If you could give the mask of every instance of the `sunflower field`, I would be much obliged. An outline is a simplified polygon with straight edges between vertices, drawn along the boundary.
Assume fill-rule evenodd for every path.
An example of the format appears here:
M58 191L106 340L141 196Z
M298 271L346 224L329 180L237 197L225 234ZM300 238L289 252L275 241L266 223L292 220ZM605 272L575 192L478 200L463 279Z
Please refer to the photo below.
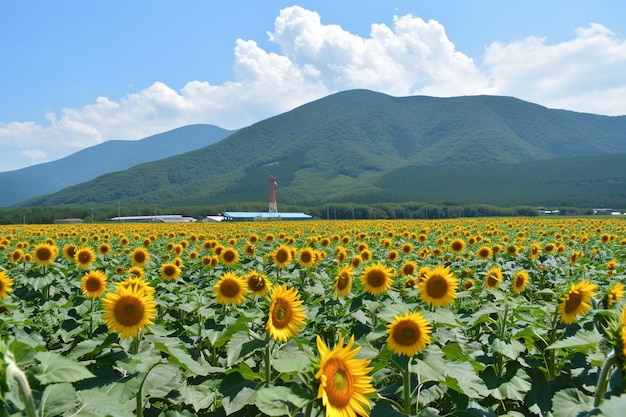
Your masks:
M0 225L0 416L52 417L57 416L380 416L623 416L626 402L626 318L623 299L626 274L626 219L592 217L584 218L532 218L164 224Z

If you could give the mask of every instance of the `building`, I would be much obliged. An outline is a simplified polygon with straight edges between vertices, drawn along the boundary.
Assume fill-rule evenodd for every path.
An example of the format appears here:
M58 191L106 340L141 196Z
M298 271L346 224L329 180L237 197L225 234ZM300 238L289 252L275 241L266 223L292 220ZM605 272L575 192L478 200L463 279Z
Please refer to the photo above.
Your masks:
M109 221L123 223L185 223L196 222L197 220L196 218L179 215L146 215L144 216L125 216L113 217L109 219Z
M271 221L278 220L276 221L285 220L308 220L312 219L312 216L304 213L294 212L223 212L224 221Z

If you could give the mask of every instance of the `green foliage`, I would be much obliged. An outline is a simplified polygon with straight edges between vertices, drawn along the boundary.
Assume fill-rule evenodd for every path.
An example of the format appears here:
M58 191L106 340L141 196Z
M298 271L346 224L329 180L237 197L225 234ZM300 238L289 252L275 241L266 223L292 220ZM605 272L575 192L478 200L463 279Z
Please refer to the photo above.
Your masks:
M40 164L14 171L0 173L0 207L7 207L33 197L49 194L111 172L122 171L143 163L154 161L202 148L219 141L233 132L211 125L189 125L137 141L110 140L77 152L64 158L44 164Z
M268 182L270 173L278 178L277 197L279 204L312 207L329 203L349 203L366 204L420 201L435 203L486 204L507 207L525 205L588 207L605 206L626 207L626 143L623 117L612 118L552 110L508 97L483 96L448 98L416 97L395 98L363 89L333 95L247 127L212 145L181 155L137 166L122 172L111 173L55 193L23 202L23 207L74 205L108 205L118 203L135 206L156 204L162 207L216 206L268 201Z

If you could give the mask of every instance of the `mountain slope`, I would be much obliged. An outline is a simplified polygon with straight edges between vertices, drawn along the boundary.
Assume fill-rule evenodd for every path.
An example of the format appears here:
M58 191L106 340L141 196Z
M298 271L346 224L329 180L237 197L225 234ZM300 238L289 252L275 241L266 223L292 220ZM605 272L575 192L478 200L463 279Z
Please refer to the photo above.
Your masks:
M454 167L522 164L535 161L626 153L626 131L619 129L626 117L602 118L550 109L510 97L478 96L439 98L419 96L398 98L365 90L353 90L332 95L247 127L212 145L157 162L143 164L123 172L109 174L51 195L27 201L27 205L84 204L122 201L126 204L203 205L267 200L269 173L278 177L280 195L284 204L318 204L330 201L349 201L348 197L368 201L381 195L383 179L405 168L416 167L435 173ZM413 183L403 182L408 192L419 184L420 178L415 178ZM460 190L451 188L450 195ZM411 199L420 195L412 192Z
M106 173L124 170L142 163L158 160L210 145L234 132L211 125L189 125L137 141L121 140L111 140L80 151L58 160L13 171L0 173L0 207L5 207L33 197L52 193L72 185L78 184L95 178Z

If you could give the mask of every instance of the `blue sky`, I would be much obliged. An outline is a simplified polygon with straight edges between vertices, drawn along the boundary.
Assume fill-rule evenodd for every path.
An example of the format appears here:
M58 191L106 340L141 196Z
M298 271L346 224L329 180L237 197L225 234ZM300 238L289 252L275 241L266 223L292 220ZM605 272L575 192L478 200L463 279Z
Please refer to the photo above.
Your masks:
M366 88L396 96L418 95L447 96L487 94L512 96L549 107L609 115L626 115L626 9L626 1L563 0L514 2L490 0L393 1L349 0L286 1L235 0L226 2L191 0L174 1L142 0L130 1L0 0L0 171L7 171L56 159L110 139L135 140L191 123L208 123L231 129L243 127L335 92L355 88Z

